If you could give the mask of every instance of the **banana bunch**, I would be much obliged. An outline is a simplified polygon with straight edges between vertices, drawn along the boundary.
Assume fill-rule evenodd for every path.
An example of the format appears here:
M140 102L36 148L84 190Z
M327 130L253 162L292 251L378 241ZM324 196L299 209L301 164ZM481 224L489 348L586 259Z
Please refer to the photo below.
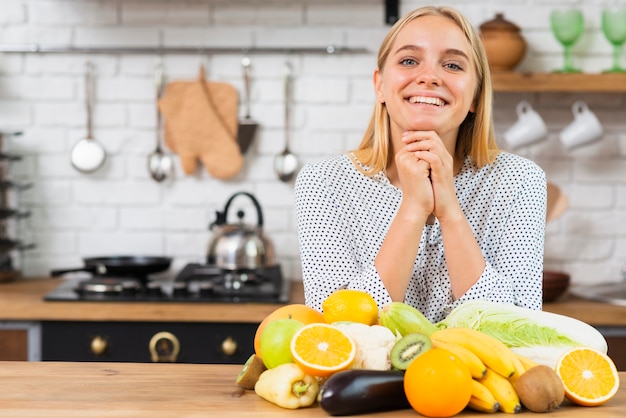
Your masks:
M472 395L468 407L477 411L492 413L499 411L512 414L520 412L522 407L519 397L514 387L515 380L528 369L534 365L532 361L513 352L499 340L489 335L479 331L467 328L446 328L437 331L430 335L433 346L449 350L466 364L472 376Z

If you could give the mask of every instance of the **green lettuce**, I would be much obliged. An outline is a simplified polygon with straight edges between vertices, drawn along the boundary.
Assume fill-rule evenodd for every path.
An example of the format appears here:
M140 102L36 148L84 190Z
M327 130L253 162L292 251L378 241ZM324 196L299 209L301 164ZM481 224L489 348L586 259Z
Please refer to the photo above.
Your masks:
M512 305L478 300L472 300L464 303L455 308L445 319L437 324L437 328L458 327L472 328L493 336L515 351L525 355L540 363L554 365L560 354L571 347L582 346L592 347L606 354L608 349L606 341L600 332L590 325L574 318L549 312L530 309Z

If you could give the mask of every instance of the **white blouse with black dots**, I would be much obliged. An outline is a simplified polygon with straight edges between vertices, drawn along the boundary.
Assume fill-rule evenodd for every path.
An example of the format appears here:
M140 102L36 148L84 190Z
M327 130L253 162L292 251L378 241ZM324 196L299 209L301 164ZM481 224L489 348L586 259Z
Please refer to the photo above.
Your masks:
M502 151L493 163L478 169L468 157L454 180L457 197L486 260L486 266L479 279L462 297L455 301L452 296L439 223L425 225L404 302L416 307L431 321L439 322L456 306L465 301L479 298L537 309L542 308L542 280L546 203L546 180L544 171L531 160ZM392 301L374 266L374 260L402 199L402 191L391 184L382 171L369 178L357 170L348 155L338 155L303 167L298 175L295 186L295 198L298 234L300 243L305 303L321 311L321 304L328 295L338 288L360 289L371 294L380 308Z

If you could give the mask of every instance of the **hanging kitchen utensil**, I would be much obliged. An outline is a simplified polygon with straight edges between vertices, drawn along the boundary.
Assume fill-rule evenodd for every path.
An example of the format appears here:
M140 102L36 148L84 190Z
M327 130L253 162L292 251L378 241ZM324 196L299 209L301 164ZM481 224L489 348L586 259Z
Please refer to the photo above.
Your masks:
M216 220L210 225L210 229L214 230L213 235L208 247L207 262L225 270L253 270L261 268L274 266L276 263L273 243L265 235L263 231L263 216L260 205L257 200L252 194L245 192L237 192L229 198L223 211L216 212ZM245 195L251 200L257 210L257 225L243 224L244 212L240 210L237 214L239 222L235 224L227 224L228 211L233 199L240 195Z
M71 162L75 169L84 173L90 173L95 171L102 166L106 158L106 152L102 145L93 138L92 125L93 95L93 66L91 62L87 62L85 76L85 93L87 124L87 136L76 143L73 148L71 154Z
M245 56L242 60L243 73L244 79L244 100L245 114L244 118L239 121L237 140L242 154L246 152L255 135L258 125L256 121L251 118L250 103L251 61L249 57Z
M158 102L162 95L164 82L164 72L162 62L159 58L155 71L156 104L155 102L157 120L156 133L156 149L148 156L148 168L152 178L157 182L161 182L171 175L172 163L170 156L164 153L162 147L162 137L163 133L162 124L162 116L158 106Z
M299 162L297 157L290 151L291 111L292 89L292 75L293 71L291 65L288 61L285 65L284 95L285 93L285 147L283 151L274 158L274 169L280 180L284 182L290 181L297 170Z
M105 275L143 278L149 274L161 272L167 270L170 266L172 259L168 257L144 256L115 256L111 257L92 257L83 259L85 266L76 268L51 270L50 274L53 278L67 273L76 272L89 272L98 275Z
M565 212L568 207L568 199L566 195L562 193L560 189L555 184L548 182L547 185L547 202L546 221L548 222L558 218Z

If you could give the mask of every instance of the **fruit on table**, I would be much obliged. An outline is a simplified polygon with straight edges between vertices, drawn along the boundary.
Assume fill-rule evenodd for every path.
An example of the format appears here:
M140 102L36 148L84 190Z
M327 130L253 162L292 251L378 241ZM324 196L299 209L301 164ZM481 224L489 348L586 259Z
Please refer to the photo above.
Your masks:
M238 375L236 379L236 384L244 388L249 390L253 389L260 375L267 369L262 360L258 355L252 354L245 363L242 369Z
M472 377L466 365L457 357L449 351L439 348L432 348L414 359L405 372L404 385L405 393L410 404L417 412L428 417L450 417L462 411L469 403L472 393Z
M264 318L263 320L257 328L254 339L254 350L257 355L261 355L260 344L261 336L266 325L270 322L276 319L294 319L300 321L305 324L320 322L325 322L322 313L311 307L301 304L289 304L278 308Z
M297 330L291 339L290 350L293 361L307 374L318 377L326 377L332 374L350 367L356 356L356 345L350 336L334 325L321 323L312 323L304 326Z
M619 376L615 365L611 358L602 352L590 347L577 347L567 350L558 360L555 370L563 382L566 397L576 404L587 406L596 406L605 403L615 395L619 388Z
M524 406L531 411L541 413L554 411L559 408L565 398L563 382L553 369L544 365L538 365L525 371L519 378L515 380L514 386L522 404Z
M420 333L411 333L400 338L394 345L390 353L390 358L393 368L400 370L406 370L412 361L418 356L432 348L432 343L429 337Z
M315 401L319 390L319 384L316 378L305 373L295 363L286 363L272 369L268 369L261 374L254 387L255 393L264 399L281 407L289 409L295 409L312 405Z
M303 327L303 323L294 319L277 319L268 323L265 327L262 334L260 343L261 357L266 367L271 369L285 363L293 363L293 359L291 353L290 343L296 331Z
M521 411L521 403L518 395L511 381L493 370L487 367L487 372L484 377L476 380L485 386L493 395L499 404L499 410L503 412L513 414Z
M452 352L464 362L470 371L473 378L479 378L484 377L487 368L481 359L471 350L461 345L435 339L431 339L433 347L442 348Z
M470 328L446 328L437 331L431 335L432 339L461 345L467 348L476 354L487 367L492 369L499 374L505 377L510 377L515 374L516 366L516 362L513 352L501 342L495 338L484 333Z
M368 293L363 291L348 289L338 289L329 295L322 303L323 316L326 323L332 323L340 321L349 321L362 323L368 325L373 325L378 323L378 307L372 296Z
M318 398L321 408L330 415L351 415L362 414L411 408L404 391L404 373L399 371L391 371L354 369L339 372L332 375L321 385Z
M472 394L468 404L468 408L481 412L492 413L497 412L500 408L500 404L488 388L477 380L472 378Z

